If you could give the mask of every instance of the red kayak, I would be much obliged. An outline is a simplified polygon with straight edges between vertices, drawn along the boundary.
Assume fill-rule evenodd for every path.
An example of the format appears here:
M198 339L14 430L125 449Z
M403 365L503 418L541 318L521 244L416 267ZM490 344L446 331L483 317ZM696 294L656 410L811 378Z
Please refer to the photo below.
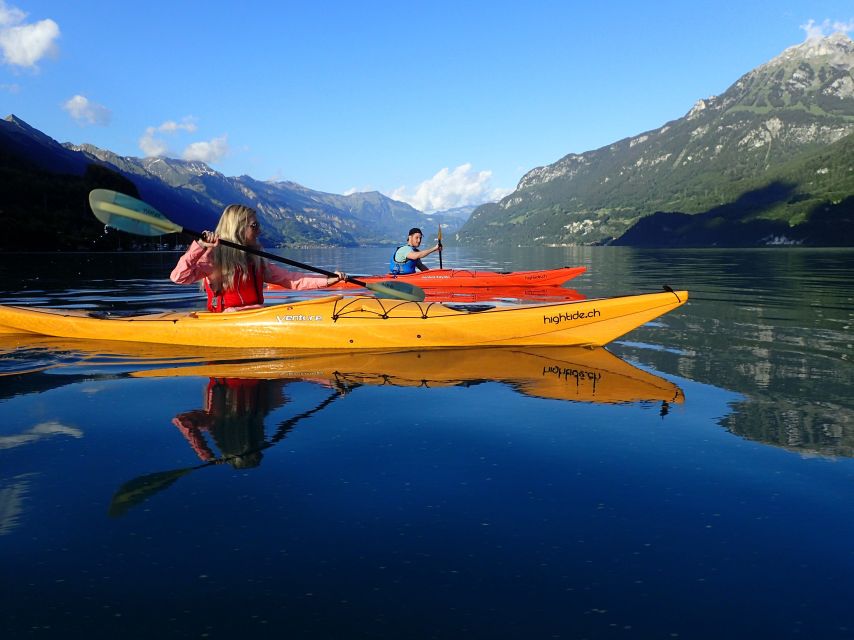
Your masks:
M489 287L493 288L514 287L547 287L558 286L586 271L586 267L580 266L542 270L507 272L481 271L462 269L432 269L412 274L396 275L358 276L360 280L370 283L392 280L403 281L429 291L430 289L473 288ZM348 282L339 282L328 289L353 289L359 286ZM270 290L280 289L279 285L267 285Z
M429 287L424 289L426 302L461 303L472 303L492 301L503 301L520 303L529 302L557 302L573 300L582 300L586 297L576 290L553 285L540 287L520 286L486 287ZM269 285L264 298L275 299L285 298L293 294L304 294L304 291L293 292L274 285Z

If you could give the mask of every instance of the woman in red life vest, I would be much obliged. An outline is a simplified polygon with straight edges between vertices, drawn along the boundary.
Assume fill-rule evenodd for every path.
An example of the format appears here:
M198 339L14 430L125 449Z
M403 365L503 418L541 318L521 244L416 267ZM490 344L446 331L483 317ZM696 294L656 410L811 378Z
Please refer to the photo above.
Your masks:
M329 286L346 278L345 272L336 271L336 277L310 276L288 271L260 257L220 244L221 238L257 249L261 248L259 241L260 227L255 210L247 206L231 204L225 208L214 232L204 231L202 239L193 242L171 273L170 278L174 283L185 284L202 281L208 298L208 310L215 312L227 312L256 307L263 305L263 290L265 282L274 283L287 288L299 290L319 289Z

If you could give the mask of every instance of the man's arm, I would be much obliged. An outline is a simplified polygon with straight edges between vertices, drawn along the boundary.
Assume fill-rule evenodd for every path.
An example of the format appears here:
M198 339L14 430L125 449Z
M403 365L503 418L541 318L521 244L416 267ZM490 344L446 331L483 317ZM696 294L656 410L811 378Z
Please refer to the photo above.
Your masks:
M407 254L407 259L414 260L420 260L425 257L439 250L439 246L438 244L431 248L421 251L412 251Z

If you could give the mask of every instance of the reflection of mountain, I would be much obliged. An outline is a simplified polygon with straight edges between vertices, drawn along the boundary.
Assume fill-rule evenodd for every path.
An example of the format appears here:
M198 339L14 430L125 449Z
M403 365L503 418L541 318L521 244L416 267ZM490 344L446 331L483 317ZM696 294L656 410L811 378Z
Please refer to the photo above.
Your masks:
M722 324L705 315L720 307L706 303L704 312L695 301L691 311L691 328L683 339L674 339L673 350L654 352L644 350L642 357L657 369L671 371L695 381L738 392L743 397L731 405L731 411L720 419L721 426L744 438L808 454L854 457L854 412L851 407L850 394L854 384L854 367L819 352L818 339L797 331L804 345L787 349L785 343L791 339L791 334L770 326L761 334L768 345L760 348L755 342L756 337L733 331L732 327L746 328L744 324L726 322ZM698 352L714 353L714 358L698 358ZM816 349L815 353L808 353L811 343ZM698 364L708 365L699 369Z
M68 340L35 335L0 333L0 400L20 395L42 392L89 379L120 376L142 368L168 364L172 365L203 362L219 359L227 360L235 355L232 349L197 349L154 344L137 344L129 343ZM269 354L266 350L251 350L241 350L240 357L248 359Z
M733 404L731 413L720 422L734 433L750 439L808 453L854 456L854 422L850 396L854 383L854 367L844 359L829 331L814 331L809 307L797 312L791 310L786 314L803 316L787 326L782 326L779 316L767 322L747 307L740 311L730 311L736 317L725 323L729 329L724 332L718 322L719 306L706 303L692 310L693 324L704 346L699 347L697 336L692 337L693 350L702 349L715 354L714 369L699 372L694 366L683 368L684 375L722 387L739 391L745 398ZM689 358L684 358L681 364L688 365Z
M798 452L812 452L824 455L854 457L854 410L832 402L802 404L789 398L768 394L735 405L732 413L724 419L723 424L732 432L743 437L775 445Z
M854 252L847 250L748 250L744 251L708 250L701 256L689 251L637 253L638 260L624 268L637 271L667 272L674 281L696 281L687 313L669 316L660 323L649 323L638 336L650 344L668 344L668 349L636 352L650 367L740 394L720 424L741 437L809 454L854 456L854 407L850 398L854 383L854 365L851 360L851 335ZM626 358L634 355L631 349L617 343L610 347Z
M85 380L87 376L73 375L51 375L40 369L34 368L26 372L6 373L0 373L0 400L6 400L18 396L42 392ZM0 350L0 356L2 356L2 350Z
M24 510L24 502L28 496L30 479L37 474L29 473L24 473L11 478L7 481L0 481L0 536L11 533L20 523L20 517Z

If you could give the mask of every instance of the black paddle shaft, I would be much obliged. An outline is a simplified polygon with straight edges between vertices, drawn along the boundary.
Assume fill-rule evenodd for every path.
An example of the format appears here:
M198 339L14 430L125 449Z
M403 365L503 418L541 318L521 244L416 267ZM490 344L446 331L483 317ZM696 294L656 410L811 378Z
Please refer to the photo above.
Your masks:
M336 273L317 267L286 258L247 246L232 242L224 239L219 239L220 244L268 259L274 261L281 262L295 267L325 275L329 277L337 277ZM197 239L203 239L205 234L186 228L182 228L183 232ZM345 280L362 287L367 287L366 283L353 277L347 276Z

